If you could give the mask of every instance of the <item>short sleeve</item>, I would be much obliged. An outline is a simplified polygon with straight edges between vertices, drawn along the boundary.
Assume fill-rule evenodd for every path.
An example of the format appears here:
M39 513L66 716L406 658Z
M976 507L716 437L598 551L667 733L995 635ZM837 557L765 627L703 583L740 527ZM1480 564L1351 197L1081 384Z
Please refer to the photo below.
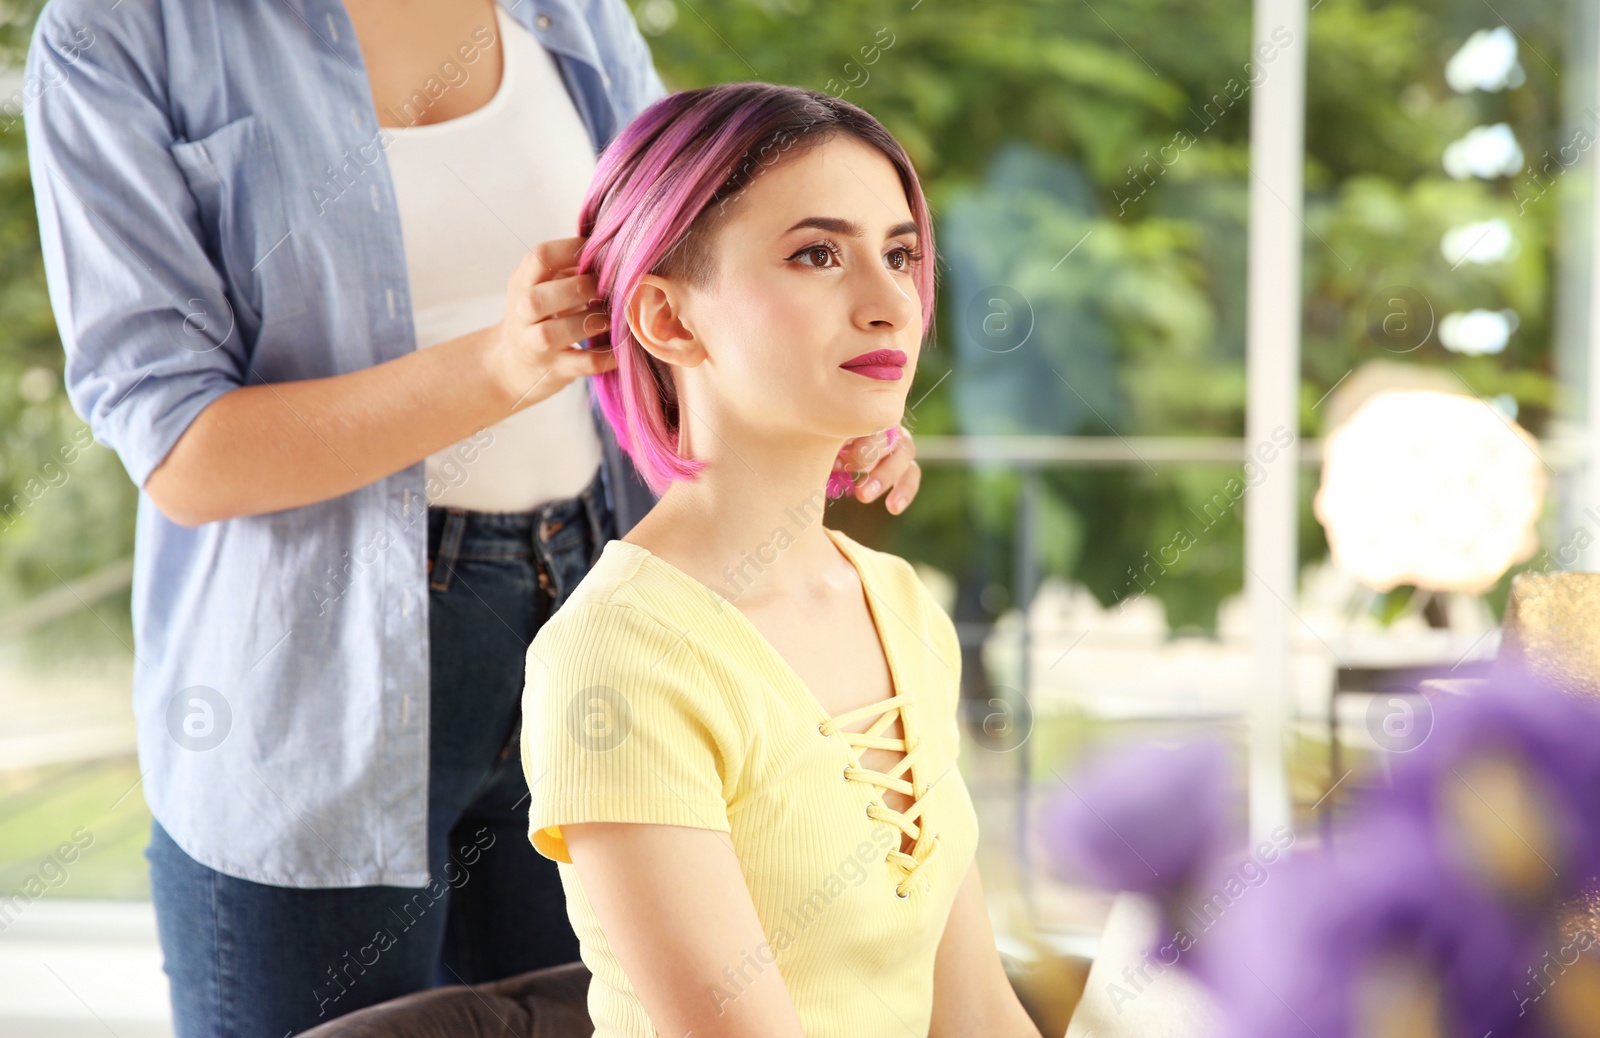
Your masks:
M707 675L691 637L629 604L568 602L540 629L527 653L521 744L523 765L530 791L529 838L540 854L559 862L572 862L559 826L580 822L607 821L670 824L729 832L727 776L737 740L726 704Z
M115 449L133 482L141 487L201 410L244 382L247 348L232 322L223 279L207 253L196 202L172 150L179 144L168 115L164 40L155 4L98 5L54 2L46 6L34 30L24 69L25 82L46 86L23 110L31 176L48 290L65 354L65 385L70 402L100 442Z

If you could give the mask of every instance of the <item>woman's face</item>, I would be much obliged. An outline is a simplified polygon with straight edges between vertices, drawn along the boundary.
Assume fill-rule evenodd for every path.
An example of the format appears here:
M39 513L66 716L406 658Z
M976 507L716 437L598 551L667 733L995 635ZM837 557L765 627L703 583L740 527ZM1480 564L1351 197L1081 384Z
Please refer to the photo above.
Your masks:
M709 290L675 286L676 315L697 345L675 371L690 408L720 436L733 432L830 441L834 451L844 440L894 426L902 420L923 334L922 306L913 273L922 246L896 169L882 153L845 133L823 144L799 149L756 174L717 233L713 245L716 279ZM891 351L869 368L843 366L874 351Z

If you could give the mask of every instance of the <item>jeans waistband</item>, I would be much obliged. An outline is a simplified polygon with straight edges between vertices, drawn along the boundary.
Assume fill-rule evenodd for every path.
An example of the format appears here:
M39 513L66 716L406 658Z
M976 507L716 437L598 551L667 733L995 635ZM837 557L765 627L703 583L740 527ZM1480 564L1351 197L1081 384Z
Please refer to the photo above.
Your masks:
M530 552L542 562L550 545L567 546L574 536L569 530L577 526L579 541L586 538L592 563L615 527L607 513L601 473L598 469L586 488L575 496L553 500L525 512L484 512L452 506L428 506L428 569L432 585L439 590L447 589L453 562L460 556L526 558Z

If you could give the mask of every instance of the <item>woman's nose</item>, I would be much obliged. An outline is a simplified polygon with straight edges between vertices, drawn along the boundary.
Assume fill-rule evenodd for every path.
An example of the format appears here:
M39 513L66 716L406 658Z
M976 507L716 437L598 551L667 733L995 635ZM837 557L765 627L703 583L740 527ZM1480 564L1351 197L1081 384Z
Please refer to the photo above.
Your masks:
M915 284L909 276L886 268L880 268L862 276L869 281L858 314L864 326L881 328L887 325L895 328L908 327L920 312L920 303Z

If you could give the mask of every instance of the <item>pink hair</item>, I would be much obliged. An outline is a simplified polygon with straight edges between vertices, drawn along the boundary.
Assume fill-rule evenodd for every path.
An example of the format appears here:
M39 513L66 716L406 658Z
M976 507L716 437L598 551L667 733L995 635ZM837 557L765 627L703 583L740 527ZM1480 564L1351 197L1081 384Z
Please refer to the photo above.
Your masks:
M798 144L803 149L847 133L885 154L899 174L925 256L912 273L922 303L924 330L933 329L935 280L934 248L930 212L912 164L904 149L875 118L857 106L814 90L756 82L737 82L671 94L646 108L603 152L580 213L579 234L588 238L579 254L578 273L595 273L603 307L610 314L609 337L617 368L591 377L592 390L620 445L655 495L677 480L692 480L705 462L680 455L681 424L672 374L633 338L622 306L646 274L677 277L696 287L709 287L716 278L710 243L749 183ZM843 484L834 475L829 493Z
M854 476L847 468L831 472L825 493L828 498L837 498L854 491L856 487ZM899 427L892 427L886 431L885 451L892 451L898 440Z

